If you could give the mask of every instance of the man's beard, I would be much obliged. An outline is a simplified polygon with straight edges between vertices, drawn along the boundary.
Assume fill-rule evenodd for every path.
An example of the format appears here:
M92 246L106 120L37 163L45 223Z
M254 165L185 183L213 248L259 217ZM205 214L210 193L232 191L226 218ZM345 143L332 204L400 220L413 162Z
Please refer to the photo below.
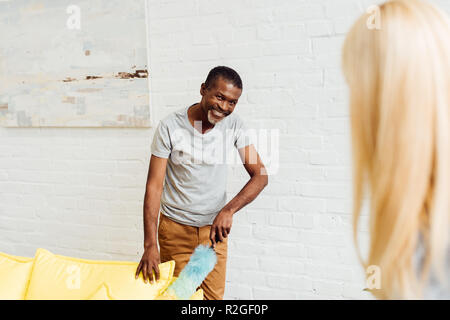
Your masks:
M226 117L225 115L221 115L221 117L217 116L219 115L215 116L214 117L214 113L217 111L213 112L214 108L210 108L208 111L207 116L209 122L214 125L221 121Z

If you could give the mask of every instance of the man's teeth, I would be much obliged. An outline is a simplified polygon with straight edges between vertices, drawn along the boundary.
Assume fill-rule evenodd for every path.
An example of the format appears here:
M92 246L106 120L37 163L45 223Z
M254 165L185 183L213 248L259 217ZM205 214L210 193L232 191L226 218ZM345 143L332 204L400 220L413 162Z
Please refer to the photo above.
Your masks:
M217 110L212 110L212 112L215 116L220 117L224 117L224 114L221 113L216 111Z

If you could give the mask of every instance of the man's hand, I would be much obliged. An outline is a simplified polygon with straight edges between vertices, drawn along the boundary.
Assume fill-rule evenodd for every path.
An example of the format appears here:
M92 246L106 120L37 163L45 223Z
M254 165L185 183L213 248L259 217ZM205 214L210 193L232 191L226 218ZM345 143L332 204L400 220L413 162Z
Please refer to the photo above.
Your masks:
M156 280L157 282L160 277L160 273L158 265L160 264L160 258L157 246L156 245L151 247L146 248L144 252L140 262L137 268L136 275L135 274L136 279L138 278L141 271L142 271L145 284L149 280L152 284L154 279L153 275L153 271L155 272Z
M210 239L212 243L212 247L215 248L216 242L221 242L227 237L231 230L232 224L233 213L226 211L221 211L216 217L211 227L210 235Z

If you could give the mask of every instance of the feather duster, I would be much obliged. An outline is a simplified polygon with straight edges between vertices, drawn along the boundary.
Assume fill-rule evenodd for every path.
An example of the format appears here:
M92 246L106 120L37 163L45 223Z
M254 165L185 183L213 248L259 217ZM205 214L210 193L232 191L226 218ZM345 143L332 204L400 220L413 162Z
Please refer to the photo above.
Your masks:
M189 261L180 273L178 278L173 282L161 296L162 299L187 300L192 296L203 281L212 270L217 262L217 257L213 248L206 245L199 245L194 251Z

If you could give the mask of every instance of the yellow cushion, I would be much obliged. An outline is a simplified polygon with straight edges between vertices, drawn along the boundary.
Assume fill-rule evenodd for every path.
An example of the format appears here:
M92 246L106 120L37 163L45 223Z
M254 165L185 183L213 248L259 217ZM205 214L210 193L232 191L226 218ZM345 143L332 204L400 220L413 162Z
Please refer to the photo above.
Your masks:
M169 261L159 265L160 273L160 280L153 284L145 283L141 273L138 279L135 279L135 274L138 262L114 261L98 261L74 258L56 255L44 249L38 249L36 253L34 266L26 296L26 299L50 299L63 300L68 299L81 300L90 298L99 288L103 283L107 283L110 293L114 298L119 300L138 299L152 300L167 288L172 278L175 264L175 261Z
M89 297L89 300L114 300L109 291L110 291L108 286L106 284L102 284L94 293L94 294Z
M33 258L12 256L0 252L0 300L23 300L27 289L29 278L33 263Z
M116 298L111 295L110 290L107 284L103 283L89 298L89 300L116 300ZM190 300L203 300L203 290L199 289L191 296ZM163 294L155 298L158 300L166 300L175 299L174 297L170 297L166 295L163 292Z
M198 289L190 298L190 300L203 300L203 291L202 289Z
M161 295L156 298L158 300L177 300L177 298L174 293L175 292L168 290L164 291ZM189 300L203 300L203 290L200 288L191 296ZM169 286L178 278L174 276L170 282Z

